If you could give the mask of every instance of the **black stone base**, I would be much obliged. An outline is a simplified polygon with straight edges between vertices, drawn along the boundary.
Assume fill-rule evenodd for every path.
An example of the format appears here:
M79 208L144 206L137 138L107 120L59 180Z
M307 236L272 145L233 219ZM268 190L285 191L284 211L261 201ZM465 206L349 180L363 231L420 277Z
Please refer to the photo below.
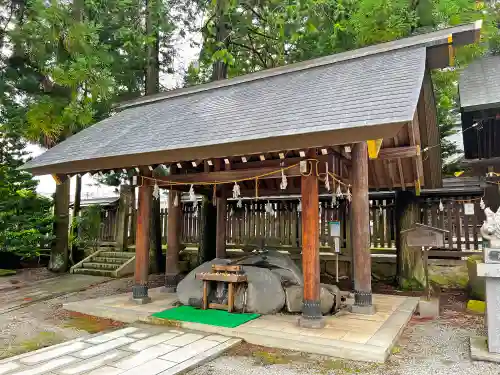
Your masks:
M132 296L131 300L136 303L139 304L146 304L150 302L151 302L151 298L148 295L148 289L147 285L134 285L132 288Z
M320 301L305 300L303 303L302 312L302 316L298 320L298 325L303 328L318 329L325 327L325 322L322 315L320 305Z
M175 293L177 288L178 283L180 282L181 276L180 274L165 274L165 283L164 288L161 290L168 293Z
M302 313L302 317L305 319L310 319L312 320L317 319L321 319L322 317L321 309L320 305L320 301L304 300L303 302Z
M371 306L372 304L372 292L358 291L354 290L355 296L355 305L360 306Z
M351 307L351 312L353 313L370 315L375 313L375 309L372 303L372 293L370 292L359 291L355 291L355 303Z

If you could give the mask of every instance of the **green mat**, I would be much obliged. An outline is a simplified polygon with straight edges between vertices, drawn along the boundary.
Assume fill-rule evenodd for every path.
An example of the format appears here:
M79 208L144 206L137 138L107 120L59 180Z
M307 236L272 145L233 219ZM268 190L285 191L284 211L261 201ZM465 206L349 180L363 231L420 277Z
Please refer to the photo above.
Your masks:
M230 328L234 328L251 320L258 318L261 314L239 313L228 313L227 311L210 309L206 310L197 309L190 306L181 306L152 314L153 317L163 319L174 320L198 323Z

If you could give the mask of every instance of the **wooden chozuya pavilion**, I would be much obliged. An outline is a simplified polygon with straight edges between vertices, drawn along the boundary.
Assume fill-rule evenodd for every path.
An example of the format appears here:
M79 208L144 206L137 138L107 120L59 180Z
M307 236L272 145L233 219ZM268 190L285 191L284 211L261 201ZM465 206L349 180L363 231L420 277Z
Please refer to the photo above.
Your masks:
M436 109L430 73L431 69L448 67L453 61L453 48L478 41L481 23L464 25L230 79L149 96L123 104L118 113L75 135L26 164L24 168L38 175L50 173L64 179L73 174L124 169L137 171L139 189L136 234L136 262L133 298L139 302L148 301L149 221L153 191L160 187L169 189L168 241L166 286L175 288L178 278L180 206L179 192L194 189L196 193L215 194L217 204L217 230L216 255L221 258L226 257L225 238L226 198L234 189L244 196L300 193L302 205L302 260L304 279L304 300L301 324L311 327L321 327L320 290L318 193L329 190L334 193L340 188L343 195L351 196L351 222L354 268L355 312L372 314L371 264L369 238L369 189L415 189L417 195L421 186L433 188L442 186L440 147L431 147L422 159L422 150L439 143ZM153 177L153 170L160 165L169 166L170 174L166 177ZM285 189L279 189L284 175L287 181Z

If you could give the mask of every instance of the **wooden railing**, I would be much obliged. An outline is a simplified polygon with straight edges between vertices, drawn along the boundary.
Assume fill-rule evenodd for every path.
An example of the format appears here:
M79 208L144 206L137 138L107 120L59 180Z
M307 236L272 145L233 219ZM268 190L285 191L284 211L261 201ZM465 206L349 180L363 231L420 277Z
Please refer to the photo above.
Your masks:
M236 247L259 242L263 238L267 245L297 249L301 248L301 216L299 200L295 199L276 199L256 201L243 201L242 207L237 207L236 201L228 201L226 235L228 247ZM436 250L455 251L476 251L481 248L481 237L479 229L484 219L477 197L467 196L440 197L436 196L423 196L418 198L419 219L421 223L446 229L450 232L445 237L445 248ZM396 204L394 195L386 194L379 198L370 199L370 234L372 250L377 253L394 254L396 249ZM332 205L331 197L321 197L319 211L320 218L319 239L322 252L333 248L333 238L330 233L330 221L337 220L341 222L342 249L348 249L350 238L349 210L345 202L338 205ZM192 202L182 204L181 242L195 246L199 243L201 211L201 203L197 202L198 211ZM133 244L135 239L135 209L129 212L129 244ZM108 239L115 232L112 228L117 218L110 214L102 235ZM167 211L163 208L160 215L162 226L162 238L165 245L167 238ZM464 201L473 201L475 215L464 215ZM274 213L266 212L265 206L270 203ZM443 201L443 211L440 210L440 201Z
M420 221L421 223L445 229L449 231L445 236L445 249L454 250L476 250L480 249L482 240L480 232L480 228L484 220L484 214L477 197L467 196L455 196L451 198L443 198L435 197L422 199L419 201L420 215ZM469 202L474 205L474 215L466 215L464 211L464 202ZM443 210L440 210L440 202L442 202Z

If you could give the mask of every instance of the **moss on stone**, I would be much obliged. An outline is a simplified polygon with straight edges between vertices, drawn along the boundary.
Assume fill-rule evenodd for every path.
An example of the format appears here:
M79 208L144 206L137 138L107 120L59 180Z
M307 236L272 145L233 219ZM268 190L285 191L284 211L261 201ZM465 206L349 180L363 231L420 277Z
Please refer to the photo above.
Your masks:
M0 277L5 276L12 276L16 274L16 272L15 270L5 269L0 269Z
M405 291L421 291L425 288L424 287L418 280L414 279L403 279L401 283L401 289Z
M278 352L256 351L252 353L253 358L257 361L258 364L263 365L285 364L289 364L292 360L290 359Z
M19 355L24 353L31 352L43 348L61 343L64 339L55 333L51 331L44 331L37 334L37 335L6 348L2 348L0 351L0 359L7 358L12 356Z
M484 301L474 300L469 300L467 304L467 310L477 313L482 314L484 314L486 309L486 304Z

